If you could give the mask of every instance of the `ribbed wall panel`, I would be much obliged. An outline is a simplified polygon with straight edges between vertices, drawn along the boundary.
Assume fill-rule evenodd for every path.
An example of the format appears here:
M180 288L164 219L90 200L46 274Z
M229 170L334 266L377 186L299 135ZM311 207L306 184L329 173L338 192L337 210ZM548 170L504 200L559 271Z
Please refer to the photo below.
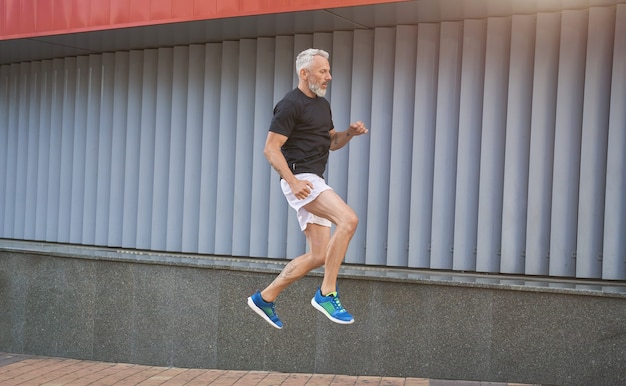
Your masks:
M23 199L25 200L22 206L24 210L23 238L28 239L36 239L35 230L36 232L37 200L38 174L39 160L39 131L40 119L39 110L30 108L28 116L28 127L27 134L28 138L27 151L26 185ZM40 84L43 71L41 62L31 63L31 69L29 77L29 97L28 106L34 106L38 105L41 98L40 93L41 88ZM81 210L73 212L80 214ZM82 97L86 97L86 92ZM85 75L84 78L89 79Z
M351 31L341 31L333 34L332 47L337 47L338 49L329 52L335 63L335 59L338 65L331 68L331 73L348 74L348 76L341 76L332 80L332 87L327 90L327 97L332 95L331 104L333 122L337 130L341 131L348 127L351 121L350 110L352 90L351 91L352 78L351 74L352 56L352 50L348 50L343 47L350 47L354 39ZM342 197L346 197L348 186L348 173L349 147L346 151L331 151L329 157L329 163L327 173L327 179L330 186Z
M523 273L525 264L526 220L527 212L529 159L532 109L533 73L535 42L536 18L533 14L529 16L513 16L511 32L511 53L509 77L505 148L502 229L502 235L501 272L510 273Z
M434 156L433 200L430 268L443 269L452 269L452 259L454 239L454 233L456 185L456 171L457 163L461 74L462 64L463 22L447 22L441 24L440 35L439 59Z
M350 121L361 120L366 123L371 122L372 111L371 104L373 81L374 31L359 30L354 32L354 37L351 74L352 74L351 90ZM368 186L370 182L369 167L370 144L371 136L367 135L360 138L349 145L348 172L347 176L348 190L345 198L359 218L359 228L363 230L367 229L369 221L367 214L368 200ZM360 231L355 234L353 238L346 256L346 262L358 264L365 264L367 244L366 232Z
M172 143L172 136L184 134L178 125L172 126L172 113L174 52L174 48L158 48L156 88L156 103L154 170L152 213L152 222L151 243L152 249L166 250L168 242L168 232L173 215L178 217L179 213L168 213L169 200L170 186L170 177L171 153L176 142ZM233 215L229 212L227 216L220 217L228 221ZM224 140L223 144L225 148L229 148L229 141ZM228 202L224 202L224 206L228 206ZM173 178L172 184L177 181ZM229 189L225 186L225 190Z
M74 154L74 158L71 168L72 172L71 195L70 232L69 241L72 243L80 243L83 238L83 211L85 198L86 170L86 166L87 146L86 145L87 131L83 129L87 126L87 106L89 99L89 57L77 57L76 89L74 115L74 140L72 153ZM127 127L137 127L134 125L124 125Z
M181 228L181 251L199 251L199 235L198 231L200 220L199 208L201 203L200 196L200 185L202 169L203 109L204 81L205 68L204 67L205 49L204 45L192 45L189 52L188 73L185 80L188 86L187 90L185 112L186 116L184 156L183 199L183 220Z
M481 135L478 216L478 224L476 269L481 272L499 272L501 261L502 210L504 174L504 156L506 132L508 82L510 58L511 24L511 18L493 18L488 20L485 68L486 75L484 90L482 131Z
M251 39L240 41L239 66L239 73L236 110L248 112L244 114L237 114L235 143L236 143L234 168L235 172L234 176L233 231L231 254L238 256L250 256L250 231L244 231L250 229L250 223L251 203L256 190L252 183L254 140L254 99L255 95L249 87L255 84L256 62L256 41ZM235 231L241 229L245 232Z
M234 182L236 143L237 110L231 106L236 106L237 102L239 55L239 42L224 42L222 50L222 72L219 117L219 126L215 129L219 130L218 144L218 167L214 182L217 187L217 201L215 239L215 248L214 253L221 255L226 255L231 253L233 238Z
M607 279L624 280L626 276L626 203L624 196L626 189L626 132L626 71L626 5L617 6L615 30L615 41L613 53L613 61L610 102L606 184L605 203L602 272L602 278Z
M458 156L457 161L453 261L453 270L476 270L476 258L480 159L484 84L487 20L469 20L464 23L463 52L463 65L462 69L459 113Z
M555 131L558 64L561 19L560 14L538 14L537 21L533 77L533 85L529 174L525 272L532 275L547 275L549 270L550 234L550 216L552 205L552 185Z
M74 154L73 147L75 129L73 123L76 104L80 102L76 99L77 58L67 58L65 62L63 78L63 93L62 98L64 102L61 114L61 139L59 177L59 205L57 238L61 242L70 242L71 214L74 204L72 200L72 185L75 179L72 170L74 164L82 165L83 161L78 156ZM113 117L116 117L114 108ZM123 53L117 55L123 55Z
M0 102L0 123L1 127L0 134L0 181L7 181L8 167L9 129L9 113L10 109L9 102L10 83L13 78L10 73L10 66L0 66ZM5 182L0 188L0 219L6 218L6 212L7 204L6 202L7 192L11 187ZM10 238L8 229L5 225L3 220L0 220L0 234Z
M279 178L264 159L263 148L274 105L296 84L294 55L312 45L331 52L333 82L328 94L337 131L345 130L350 123L362 119L371 131L331 155L326 176L330 184L353 208L361 220L346 257L348 263L626 280L626 205L622 197L626 186L626 6L620 5L554 13L264 38L103 54L1 66L0 76L0 237L148 250L290 259L306 251L305 239L280 190Z
M37 90L37 97L32 102L32 106L36 106L35 108L31 107L34 127L33 129L36 134L34 141L30 158L36 154L36 175L33 182L35 186L31 186L33 196L29 197L28 204L34 212L34 216L31 223L27 221L27 230L25 235L28 239L41 240L45 239L45 199L48 173L46 172L46 168L48 161L49 151L46 145L49 141L49 132L46 128L49 121L49 85L51 61L43 61L37 65L37 82L33 85ZM0 152L5 153L2 149L2 138L4 130L0 130ZM9 107L0 103L0 117L4 117L5 111L2 110L2 106ZM0 178L5 179L1 177L7 171L0 167ZM0 204L0 214L1 216L4 208ZM4 190L0 187L0 196ZM0 75L0 83L2 80L2 75ZM0 228L3 224L0 220Z
M135 245L137 234L139 197L140 165L141 132L143 60L143 51L131 51L129 58L128 79L129 83L128 88L128 105L125 126L135 128L126 132L124 155L125 159L123 200L124 204L124 209L122 214L121 241L123 247L127 247L130 245Z
M36 124L35 130L37 134L33 148L33 155L37 153L36 174L33 189L34 197L28 200L28 205L34 210L34 217L31 223L26 226L31 229L25 233L29 239L40 240L45 239L45 197L47 193L46 187L48 174L46 168L48 161L49 151L46 145L49 141L49 130L46 129L49 115L49 85L51 61L44 61L39 64L38 69L37 83L33 86L37 89L38 97L32 102L35 108L31 107L34 113ZM0 152L4 153L2 141L4 130L0 130ZM2 110L3 106L8 107L4 104L0 104L0 117L5 117L6 112ZM0 177L4 181L3 175L7 172L0 166ZM4 210L4 206L0 205L0 216ZM2 80L2 68L0 68L0 83ZM4 193L2 188L0 188L0 196ZM0 229L3 223L0 220ZM0 204L3 200L0 197ZM0 86L0 89L5 90Z
M109 208L108 231L108 245L122 246L123 220L126 209L132 212L132 200L125 201L124 192L126 188L126 176L133 173L129 171L137 166L130 161L126 159L126 149L128 142L128 136L132 136L137 129L136 126L127 126L127 115L129 111L129 70L130 52L117 52L115 57L114 92L111 134L111 156L109 194L110 203ZM172 212L176 216L180 212ZM133 180L128 182L132 184Z
M397 28L395 47L396 45L394 77L393 114L390 133L391 137L391 157L389 167L390 184L389 201L389 224L387 238L388 246L386 264L393 266L408 266L408 258L410 213L406 208L410 208L411 198L411 172L413 137L413 126L415 99L416 48L417 44L417 28L412 26L402 26Z
M287 204L281 190L279 179L276 173L272 169L271 173L269 211L268 257L275 258L286 258L286 244L285 235L287 234L288 222L288 218L293 218L293 214ZM293 52L295 39L292 37L277 37L275 49L275 62L273 92L272 99L268 95L267 99L272 100L272 107L294 86L292 73L295 73L294 54ZM262 136L263 140L256 146L264 146L267 134L268 119L265 124L259 122L263 132ZM262 162L267 162L264 158Z
M111 186L112 152L112 122L114 94L115 55L110 53L103 54L102 71L102 81L99 122L97 144L98 148L97 152L98 156L97 163L96 201L96 205L94 239L95 245L110 245L108 236L109 226ZM51 147L51 154L53 154L53 150L57 147ZM127 128L127 130L132 130L132 128ZM113 208L114 211L119 209ZM154 96L158 96L157 92Z
M173 54L173 73L172 86L170 136L169 143L170 148L168 173L169 177L167 187L168 192L166 209L167 215L166 244L165 250L182 250L184 203L185 174L187 141L187 114L189 78L189 47L175 47Z
M7 99L2 104L8 107L5 118L7 127L3 136L6 142L3 153L5 174L3 180L5 184L4 189L4 210L3 217L0 222L2 222L4 234L8 237L15 237L16 230L14 226L15 214L16 210L15 205L17 174L18 170L17 159L18 133L19 127L19 84L22 80L20 74L21 67L27 67L28 63L23 65L13 64L7 70L9 77L6 85L7 89L5 93Z
M217 210L219 203L217 199L218 189L216 179L218 168L218 157L220 144L219 129L221 103L220 99L221 89L222 53L223 49L221 44L208 44L205 48L204 72L203 87L203 108L202 135L200 191L200 200L198 211L200 216L198 233L199 241L198 253L214 253L217 222L216 223Z
M587 39L587 47L582 127L580 178L578 213L576 277L600 278L602 269L603 219L605 200L608 129L613 57L613 49L615 22L615 8L596 8L589 11L589 31Z
M278 185L278 180L274 171L267 167L267 162L264 155L264 145L267 134L267 122L271 121L273 106L273 98L268 97L273 94L276 44L274 39L268 38L260 38L257 43L256 76L255 82L254 113L252 120L253 137L252 162L251 168L252 174L252 182L250 188L251 194L256 199L251 200L250 225L250 256L257 257L263 257L268 256L270 226L270 217L274 215L270 210L270 201L271 185Z
M48 170L48 182L46 200L46 226L45 241L63 241L59 231L60 207L60 175L62 148L62 138L61 134L63 126L62 120L64 81L65 74L64 67L66 62L62 59L54 59L53 64L51 86L51 102L49 126L50 136L48 146L49 155ZM110 100L105 100L103 104L102 110L105 111L111 106ZM106 244L107 240L101 238L94 240L98 244ZM99 142L101 146L110 148L110 143ZM109 72L111 72L112 66L108 65ZM7 180L7 187L10 186L10 180ZM98 132L103 133L102 126ZM67 103L73 103L73 101L67 101ZM104 200L98 200L98 204ZM97 228L96 235L99 234ZM111 170L107 166L107 170Z
M430 256L433 190L436 117L436 111L438 76L440 29L439 24L420 24L418 27L416 61L416 71L412 161L410 218L409 229L409 257L408 266L413 267L425 268L430 266Z
M14 238L24 238L24 227L26 184L28 159L28 142L29 120L29 110L21 106L27 106L30 99L31 90L30 83L32 82L31 75L31 63L24 63L20 65L19 77L18 94L19 109L17 112L17 145L15 148L15 165L17 169L15 172L15 185L13 190L15 195L14 200L14 206L13 221L11 225L14 230Z
M580 179L580 158L583 98L587 39L588 11L564 11L562 15L560 52L557 90L553 179L549 274L555 276L574 276L576 269L576 239L578 219L578 195Z
M139 152L139 188L138 193L140 198L138 203L136 244L138 249L150 249L152 240L151 232L152 228L153 188L154 179L155 135L156 117L155 110L157 94L156 89L157 69L158 51L154 49L152 50L147 50L143 53L142 70L143 68L142 80L141 121L140 132L141 142Z
M366 230L366 236L367 244L365 254L367 264L385 264L387 255L388 214L389 208L389 191L391 183L389 178L391 150L391 130L393 106L393 85L395 49L395 28L382 28L375 31L374 42L372 97L372 113L371 122L366 123L371 129L368 134L370 143L369 184L367 193L368 201L367 217L369 225ZM356 137L355 142L360 139ZM335 77L340 75L335 73Z

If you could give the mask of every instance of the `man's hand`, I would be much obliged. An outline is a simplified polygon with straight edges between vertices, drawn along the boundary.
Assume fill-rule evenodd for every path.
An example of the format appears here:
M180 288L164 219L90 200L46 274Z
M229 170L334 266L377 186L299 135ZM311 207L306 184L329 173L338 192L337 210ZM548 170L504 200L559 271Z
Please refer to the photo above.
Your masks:
M341 148L347 144L354 136L357 136L368 133L368 129L367 129L362 121L357 121L349 125L347 130L337 133L334 129L330 131L331 139L331 145L330 150L336 150Z
M300 200L304 199L309 196L313 188L313 184L309 181L305 180L294 179L289 185L292 192L296 197Z
M357 121L354 123L350 124L347 135L354 136L365 134L369 131L368 130L362 121Z

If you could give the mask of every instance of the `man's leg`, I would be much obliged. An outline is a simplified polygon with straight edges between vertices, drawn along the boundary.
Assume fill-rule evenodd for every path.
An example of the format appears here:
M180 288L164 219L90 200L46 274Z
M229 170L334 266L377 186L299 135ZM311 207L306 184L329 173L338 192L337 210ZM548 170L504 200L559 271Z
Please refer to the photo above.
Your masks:
M316 199L304 207L308 211L320 217L326 218L336 225L335 231L329 241L327 250L325 252L325 265L324 278L320 288L322 295L326 295L332 292L336 291L336 286L337 276L349 245L349 243L355 232L358 222L358 218L352 209L332 190L326 190L319 195Z
M261 292L262 298L268 302L274 302L278 295L287 287L310 272L312 270L321 267L326 262L327 251L330 238L330 228L328 227L309 223L304 231L309 247L308 252L290 261L272 283Z

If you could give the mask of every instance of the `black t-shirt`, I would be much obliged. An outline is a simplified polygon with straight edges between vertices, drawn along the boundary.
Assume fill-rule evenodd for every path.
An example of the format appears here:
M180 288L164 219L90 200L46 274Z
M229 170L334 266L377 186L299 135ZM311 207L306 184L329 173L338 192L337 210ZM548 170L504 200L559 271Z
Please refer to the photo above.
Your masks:
M329 131L334 128L329 101L322 97L310 98L297 88L288 93L276 106L269 130L288 137L281 150L294 174L301 173L313 173L323 177L328 158L331 141Z

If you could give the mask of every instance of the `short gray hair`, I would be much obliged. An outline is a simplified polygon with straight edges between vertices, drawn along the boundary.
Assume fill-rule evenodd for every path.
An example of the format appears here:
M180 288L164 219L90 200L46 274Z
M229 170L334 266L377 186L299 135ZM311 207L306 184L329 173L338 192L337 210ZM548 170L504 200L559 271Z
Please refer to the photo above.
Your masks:
M304 68L309 69L315 55L316 56L321 56L328 60L329 58L329 53L321 49L308 48L310 49L305 50L298 54L296 61L296 71L298 75L303 67Z

